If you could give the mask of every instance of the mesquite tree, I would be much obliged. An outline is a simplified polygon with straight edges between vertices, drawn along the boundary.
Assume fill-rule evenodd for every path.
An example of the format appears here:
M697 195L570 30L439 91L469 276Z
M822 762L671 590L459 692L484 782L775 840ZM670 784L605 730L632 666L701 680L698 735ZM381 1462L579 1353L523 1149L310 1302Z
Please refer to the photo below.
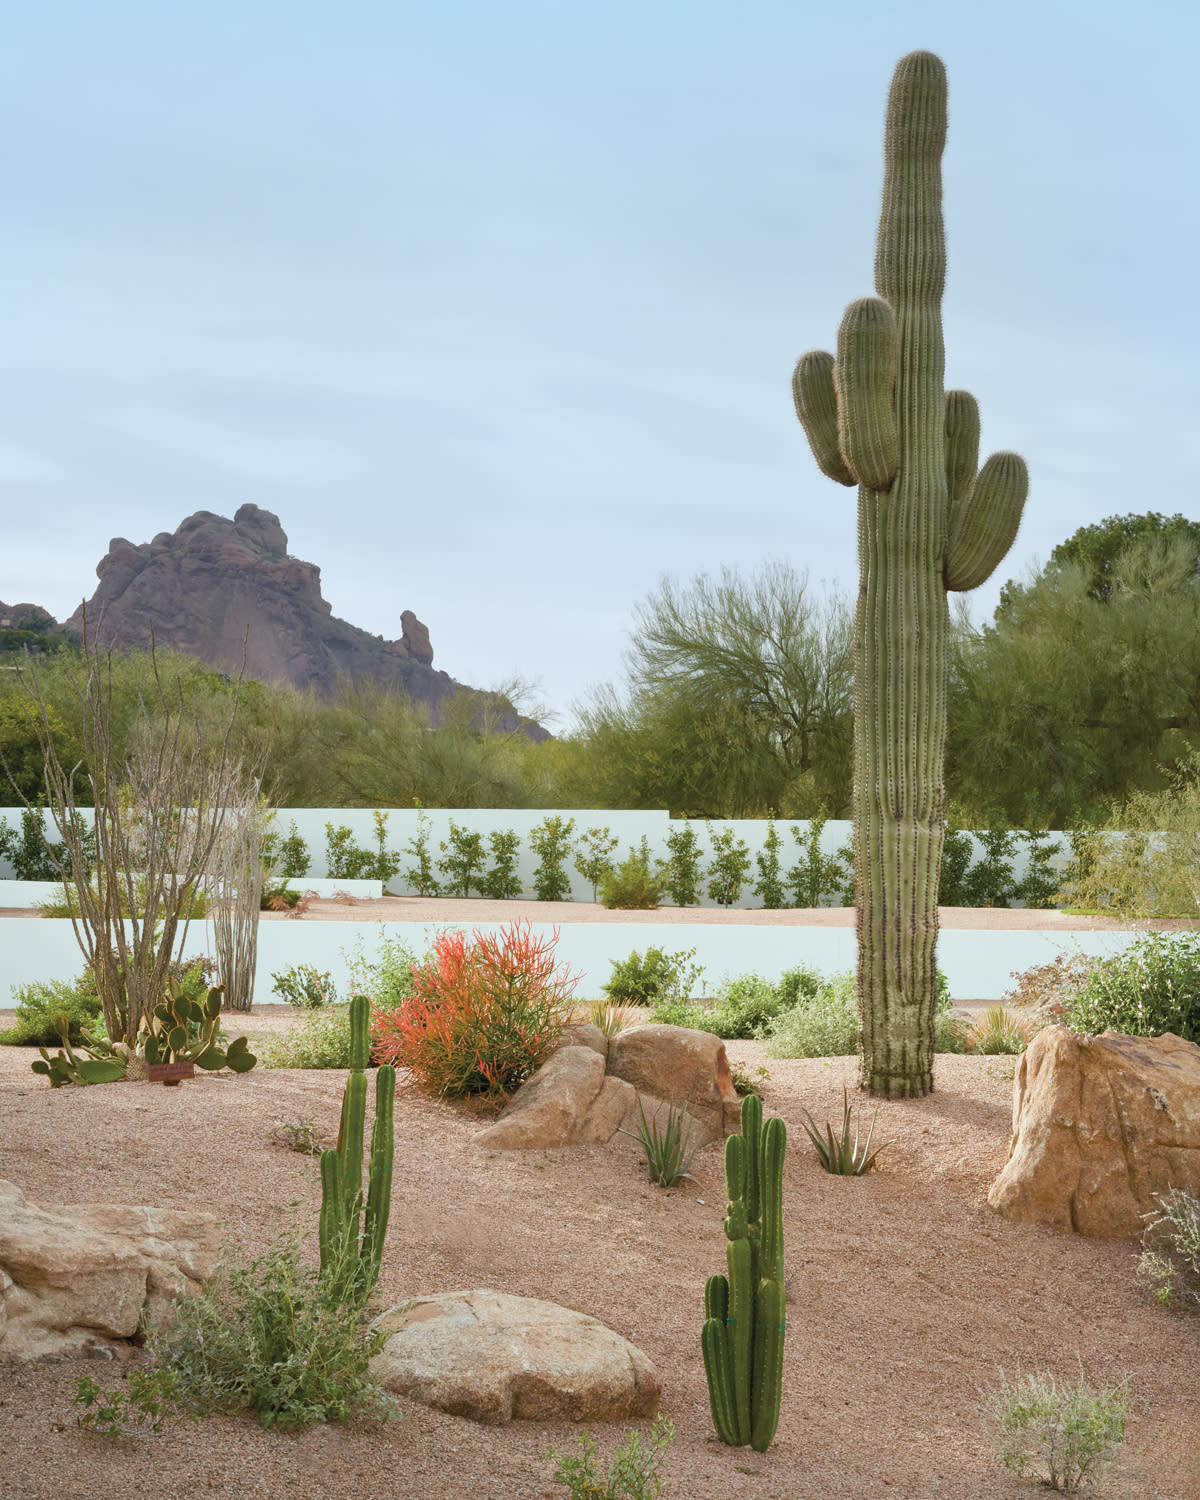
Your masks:
M941 159L946 133L946 83L943 63L931 53L917 51L900 60L892 82L886 118L884 188L875 262L876 296L850 303L839 329L837 355L813 350L798 361L793 382L796 409L820 469L830 478L858 488L859 587L854 640L854 818L861 1077L872 1094L914 1098L932 1089L938 885L944 829L949 627L948 592L975 588L989 577L1015 538L1028 487L1026 464L1016 453L995 453L978 472L979 417L977 403L967 391L945 391L941 309L946 254L941 205Z

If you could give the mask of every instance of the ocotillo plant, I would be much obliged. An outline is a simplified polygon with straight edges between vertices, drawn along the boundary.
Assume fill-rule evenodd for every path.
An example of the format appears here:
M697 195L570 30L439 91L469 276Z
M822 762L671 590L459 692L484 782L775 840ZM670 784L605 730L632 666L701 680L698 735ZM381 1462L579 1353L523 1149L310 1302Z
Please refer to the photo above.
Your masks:
M774 1116L763 1125L761 1099L749 1094L742 1104L742 1132L726 1140L725 1170L729 1201L726 1222L728 1276L710 1276L705 1289L705 1315L701 1343L714 1425L722 1442L765 1452L773 1439L779 1418L785 1326L784 1254L782 1218L782 1176L787 1133L783 1121Z
M843 485L858 485L859 586L854 645L854 833L861 1069L864 1086L883 1097L916 1097L932 1089L938 883L944 831L949 622L947 591L972 589L987 580L1015 537L1028 486L1025 462L1016 453L995 453L977 473L980 414L969 392L943 389L944 350L940 308L946 268L940 166L946 131L946 79L942 61L928 52L914 52L898 63L887 106L883 200L875 260L876 297L850 303L839 330L837 356L816 350L801 357L792 380L796 409L821 471Z
M370 1061L369 1004L366 994L358 994L350 1001L351 1071L345 1086L337 1150L326 1150L321 1157L322 1201L319 1220L319 1240L322 1275L330 1279L341 1300L364 1305L377 1281L390 1211L394 1146L393 1107L396 1071L388 1064L376 1070L375 1111L368 1166L368 1187L364 1203L363 1172L366 1084L366 1069Z

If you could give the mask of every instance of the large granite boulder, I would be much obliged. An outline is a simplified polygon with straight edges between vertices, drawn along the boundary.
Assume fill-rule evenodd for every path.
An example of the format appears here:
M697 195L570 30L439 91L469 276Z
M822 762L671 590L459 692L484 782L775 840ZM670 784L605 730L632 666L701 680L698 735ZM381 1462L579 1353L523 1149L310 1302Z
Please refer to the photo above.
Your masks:
M0 1178L0 1355L21 1360L77 1351L89 1345L131 1338L143 1317L154 1327L176 1296L196 1291L215 1274L220 1240L218 1220L213 1214L142 1207L91 1205L44 1209L31 1204L16 1186Z
M712 1035L675 1026L649 1025L631 1029L608 1042L596 1026L578 1026L567 1031L563 1044L516 1093L495 1123L475 1136L476 1143L489 1149L522 1150L608 1142L620 1130L637 1130L643 1110L648 1121L661 1118L672 1105L684 1107L691 1120L692 1142L702 1146L738 1128L741 1104L733 1084L723 1041Z
M515 1419L547 1421L614 1421L655 1416L662 1387L653 1364L634 1345L592 1317L548 1302L482 1289L421 1297L381 1315L371 1327L388 1331L391 1336L371 1362L371 1372L385 1388L441 1410L486 1424L503 1424Z
M1097 1037L1078 1036L1060 1024L1039 1033L1022 1058L1014 1080L1013 1133L1008 1162L988 1192L989 1203L1008 1218L1043 1223L1063 1231L1101 1237L1138 1237L1144 1228L1144 1216L1155 1210L1154 1196L1173 1186L1200 1196L1200 1047L1169 1033L1150 1040L1108 1031Z

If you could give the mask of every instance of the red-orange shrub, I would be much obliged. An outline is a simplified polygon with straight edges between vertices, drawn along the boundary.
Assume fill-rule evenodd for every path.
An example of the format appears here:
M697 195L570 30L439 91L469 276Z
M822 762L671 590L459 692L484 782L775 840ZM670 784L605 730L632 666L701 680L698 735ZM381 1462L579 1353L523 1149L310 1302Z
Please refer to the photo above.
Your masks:
M475 930L468 939L462 929L439 934L425 959L413 965L413 994L395 1008L374 1010L372 1027L374 1059L408 1070L421 1090L437 1097L482 1094L504 1099L541 1065L560 1036L568 1015L567 1001L580 977L554 961L558 930L548 939L534 936L528 922L520 921L492 933Z

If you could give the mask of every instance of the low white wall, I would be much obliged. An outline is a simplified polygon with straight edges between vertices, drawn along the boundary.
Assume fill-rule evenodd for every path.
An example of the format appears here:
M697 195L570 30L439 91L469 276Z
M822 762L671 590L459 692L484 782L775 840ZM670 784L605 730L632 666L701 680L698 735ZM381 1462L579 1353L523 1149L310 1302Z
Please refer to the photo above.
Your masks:
M611 973L611 962L652 946L677 952L694 946L711 988L724 976L753 971L771 979L802 961L826 972L844 971L855 964L854 929L804 926L712 926L641 923L564 923L560 928L557 957L582 973L577 994L594 999ZM1084 932L1067 935L1021 931L974 931L954 929L941 932L937 953L954 997L964 1000L996 1000L1011 988L1011 975L1071 951L1103 956L1120 951L1136 934L1117 932ZM330 972L340 991L345 992L349 957L361 944L369 959L382 936L401 940L418 953L423 952L437 927L424 923L298 922L260 924L256 1003L272 1003L271 971L306 962ZM11 1006L10 988L38 980L69 980L81 971L82 959L68 921L39 918L11 918L0 921L0 1006ZM193 923L185 953L212 952L212 939L206 923ZM532 924L535 932L548 938L555 930L548 924ZM479 926L492 931L502 924L488 923Z

